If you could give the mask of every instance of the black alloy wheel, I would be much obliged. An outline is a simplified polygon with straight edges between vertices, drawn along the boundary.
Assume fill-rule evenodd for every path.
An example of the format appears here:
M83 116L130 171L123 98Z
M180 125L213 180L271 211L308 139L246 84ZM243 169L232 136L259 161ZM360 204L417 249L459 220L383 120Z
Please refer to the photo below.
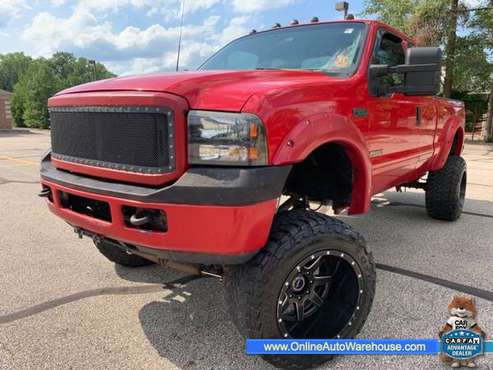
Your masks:
M359 304L360 296L363 292L361 284L362 274L356 262L347 254L334 250L322 250L304 259L291 272L287 278L279 295L277 313L277 319L280 332L286 338L309 338L340 337L343 330L347 327L352 325L352 319L360 309ZM320 316L332 318L329 323L325 318L323 326L318 324Z

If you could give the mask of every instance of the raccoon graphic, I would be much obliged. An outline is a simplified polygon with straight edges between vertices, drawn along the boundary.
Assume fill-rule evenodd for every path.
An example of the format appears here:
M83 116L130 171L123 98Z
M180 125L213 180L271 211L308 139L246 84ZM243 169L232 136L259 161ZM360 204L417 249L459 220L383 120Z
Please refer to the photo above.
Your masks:
M456 295L448 306L449 318L446 323L439 332L439 336L441 339L444 334L453 330L457 330L461 329L470 330L476 332L485 338L486 335L478 325L476 321L477 310L473 298L471 297L460 296ZM453 368L465 367L474 368L477 366L473 359L463 360L458 360L442 353L440 356L440 361L447 363Z

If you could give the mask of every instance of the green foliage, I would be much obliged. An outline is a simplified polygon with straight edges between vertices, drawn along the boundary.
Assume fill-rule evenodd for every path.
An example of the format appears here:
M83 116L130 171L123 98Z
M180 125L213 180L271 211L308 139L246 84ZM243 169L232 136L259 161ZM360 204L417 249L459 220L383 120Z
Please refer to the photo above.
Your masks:
M19 127L25 127L24 118L23 119L24 105L24 98L19 93L15 93L12 95L11 102L11 108L12 116L16 126Z
M5 55L0 55L0 89L8 91L12 91L15 85L23 74L25 73L32 61L32 58L26 56L22 53L13 53Z
M491 8L481 10L475 12L469 23L469 26L472 30L474 35L480 39L485 49L491 60L493 57L493 9L493 0L485 0L482 5L487 5ZM489 83L490 105L487 120L487 141L492 142L493 140L493 74L490 69L490 78L488 79Z
M0 88L13 91L12 102L12 115L17 126L23 126L41 128L49 128L49 118L47 108L47 100L57 92L66 88L95 80L109 78L115 76L99 63L94 66L86 58L76 58L72 54L59 52L55 54L49 59L41 58L34 60L20 53L8 54L0 57Z
M365 0L364 5L365 9L363 13L364 16L376 15L382 21L406 33L410 31L408 19L411 17L416 7L416 0L404 0L400 1L388 0Z
M452 93L451 98L463 101L465 103L466 111L466 122L473 125L479 122L483 116L487 113L488 109L488 104L487 97L483 94L477 94L471 93L467 91L461 91L453 90Z
M56 92L56 82L50 69L49 65L45 59L37 59L31 65L15 87L14 94L22 103L22 116L23 124L28 127L34 127L47 128L49 125L49 119L47 107L47 99Z
M454 83L453 88L460 91L479 92L487 92L490 87L490 77L493 72L493 65L488 59L488 55L482 36L472 35L457 38L456 52L454 68Z
M445 39L449 17L448 10L449 4L449 0L406 0L402 1L388 0L365 0L364 4L365 8L363 15L368 16L377 16L377 18L414 38L420 46L437 46Z

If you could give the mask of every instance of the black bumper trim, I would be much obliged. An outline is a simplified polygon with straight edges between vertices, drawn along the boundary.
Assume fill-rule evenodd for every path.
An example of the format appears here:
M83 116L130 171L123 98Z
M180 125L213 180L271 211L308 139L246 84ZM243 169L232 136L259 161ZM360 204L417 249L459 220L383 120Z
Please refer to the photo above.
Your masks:
M218 255L202 253L180 252L169 250L164 250L140 246L117 241L80 228L74 228L77 234L86 236L94 240L98 238L103 241L117 247L144 258L169 260L182 263L206 265L219 265L223 266L232 265L238 265L246 263L258 253L258 251L246 254L230 255Z
M201 253L194 253L180 252L168 250L161 250L139 246L132 246L137 249L137 253L135 249L129 248L130 252L138 254L145 258L146 255L152 256L161 259L169 260L177 262L206 265L238 265L246 263L258 253L258 252L236 255L217 255Z
M47 154L41 161L41 178L59 185L91 193L144 202L153 203L206 205L238 206L248 205L274 199L280 196L292 165L282 166L240 168L218 167L203 167L191 168L173 184L162 188L151 188L142 186L106 181L57 169L51 162L51 155Z

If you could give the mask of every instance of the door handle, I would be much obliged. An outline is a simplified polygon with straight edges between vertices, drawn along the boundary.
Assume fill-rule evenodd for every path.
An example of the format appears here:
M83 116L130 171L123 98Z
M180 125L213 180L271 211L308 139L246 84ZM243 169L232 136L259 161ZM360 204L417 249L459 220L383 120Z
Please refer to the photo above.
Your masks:
M422 108L419 106L417 106L416 109L416 126L420 127L422 120Z

